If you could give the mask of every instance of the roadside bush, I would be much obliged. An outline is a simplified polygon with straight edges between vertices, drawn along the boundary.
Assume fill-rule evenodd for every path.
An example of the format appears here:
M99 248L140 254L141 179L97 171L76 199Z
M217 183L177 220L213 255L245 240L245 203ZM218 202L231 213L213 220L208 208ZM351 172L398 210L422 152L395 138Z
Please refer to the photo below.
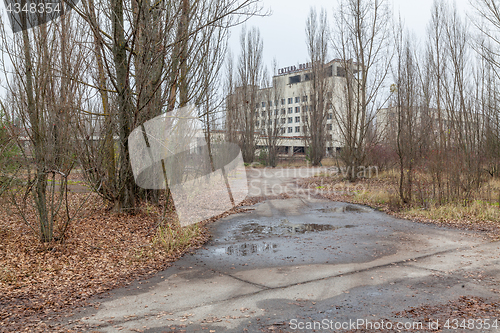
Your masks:
M266 149L261 149L259 155L258 160L262 165L267 166L268 158L268 153Z
M156 234L153 240L153 245L159 246L168 253L175 251L181 251L189 247L192 241L195 237L199 236L200 232L198 224L190 225L182 228L179 224L173 223L175 224L167 224L158 226Z
M380 144L375 144L367 147L366 150L366 165L371 166L377 166L379 171L386 171L394 168L397 163L398 157L396 151L388 145Z

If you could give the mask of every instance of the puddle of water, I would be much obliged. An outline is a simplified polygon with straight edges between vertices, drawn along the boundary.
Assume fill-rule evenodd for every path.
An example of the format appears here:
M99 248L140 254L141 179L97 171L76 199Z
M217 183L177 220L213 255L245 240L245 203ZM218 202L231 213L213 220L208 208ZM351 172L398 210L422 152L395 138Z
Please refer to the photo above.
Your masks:
M364 210L359 207L350 205L349 205L342 207L345 209L342 211L347 212L363 212Z
M309 224L304 224L292 225L288 227L287 228L290 233L301 233L312 232L323 231L339 229L341 227L324 224L317 224L311 223Z
M249 223L241 226L240 230L241 234L248 235L277 235L296 234L300 234L310 232L318 232L325 231L334 230L342 228L352 228L356 225L346 225L342 226L326 224L306 223L295 224L290 222L288 219L282 219L280 224L277 226L266 226L256 223Z
M279 250L277 250L278 244L270 243L254 244L256 243L245 243L237 245L231 245L224 248L219 248L214 251L217 254L222 254L240 256L245 256L257 253L267 252L271 252L275 253Z
M334 226L326 224L317 224L312 223L308 224L304 224L294 225L287 227L289 232L292 233L297 233L318 232L332 230L336 230L342 228L353 228L357 226L353 225L335 226Z
M351 205L346 205L346 206L330 208L326 208L318 209L318 211L325 213L348 213L352 212L359 213L366 212L366 209L359 207Z
M270 226L264 226L260 224L256 223L249 223L242 226L241 231L242 232L246 234L269 234L273 233L274 227Z

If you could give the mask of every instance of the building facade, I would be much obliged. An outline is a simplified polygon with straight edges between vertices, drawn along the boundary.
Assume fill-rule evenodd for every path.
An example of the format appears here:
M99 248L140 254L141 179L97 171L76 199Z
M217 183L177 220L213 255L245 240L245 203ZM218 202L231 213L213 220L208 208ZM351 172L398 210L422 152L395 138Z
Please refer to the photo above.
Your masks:
M343 145L343 140L334 113L342 109L343 92L346 80L346 72L340 60L335 59L322 66L320 72L309 63L297 65L279 69L277 74L272 79L272 86L258 89L254 97L253 120L257 149L265 149L268 145L269 135L276 135L280 153L290 155L305 153L308 145L307 137L311 131L317 131L319 126L324 126L325 152L327 156L339 151ZM311 118L312 113L315 108L322 108L320 113L325 119L320 122L313 122ZM235 108L229 108L225 119L235 119L230 110L239 110ZM312 86L322 84L321 90ZM321 80L315 79L316 75L322 75Z

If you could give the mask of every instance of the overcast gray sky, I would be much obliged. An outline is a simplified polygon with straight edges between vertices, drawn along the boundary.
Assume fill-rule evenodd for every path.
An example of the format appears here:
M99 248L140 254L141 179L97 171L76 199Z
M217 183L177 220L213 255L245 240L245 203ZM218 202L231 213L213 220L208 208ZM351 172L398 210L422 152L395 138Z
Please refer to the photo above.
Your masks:
M263 0L264 7L272 11L272 15L267 17L253 17L246 23L248 27L254 26L259 27L264 44L264 62L268 67L270 71L273 58L277 59L279 68L307 62L307 53L305 41L305 23L310 7L316 7L318 11L322 7L326 8L331 22L333 15L333 8L336 4L337 0ZM415 33L415 36L423 42L426 32L426 27L430 17L433 0L389 0L393 12L396 18L400 14L407 28ZM229 46L234 55L239 54L239 38L241 27L232 28ZM457 8L461 15L465 16L467 12L472 10L468 0L455 0Z

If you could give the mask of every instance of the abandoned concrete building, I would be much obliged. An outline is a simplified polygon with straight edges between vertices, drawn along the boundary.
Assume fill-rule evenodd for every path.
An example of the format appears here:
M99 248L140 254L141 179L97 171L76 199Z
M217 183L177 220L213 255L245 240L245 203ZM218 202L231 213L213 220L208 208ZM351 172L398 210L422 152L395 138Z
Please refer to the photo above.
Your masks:
M235 107L230 101L238 100L236 95L244 93L242 87L236 88L232 96L228 96L226 114L226 131L237 131L242 130L241 125L236 124L236 120L245 112L249 113L253 112L252 117L257 150L266 148L266 135L270 125L276 128L279 137L278 144L280 153L288 155L304 154L307 150L305 136L307 134L306 125L312 109L317 107L311 97L312 89L311 85L313 73L311 63L306 63L279 69L272 79L272 86L264 88L255 87L255 92L239 100L241 105L247 103L246 108ZM321 106L326 117L326 156L330 155L340 150L343 145L343 140L338 126L334 116L334 110L342 110L343 92L346 80L346 71L341 60L335 59L322 66L326 69L323 80L324 84L323 93L323 102Z

